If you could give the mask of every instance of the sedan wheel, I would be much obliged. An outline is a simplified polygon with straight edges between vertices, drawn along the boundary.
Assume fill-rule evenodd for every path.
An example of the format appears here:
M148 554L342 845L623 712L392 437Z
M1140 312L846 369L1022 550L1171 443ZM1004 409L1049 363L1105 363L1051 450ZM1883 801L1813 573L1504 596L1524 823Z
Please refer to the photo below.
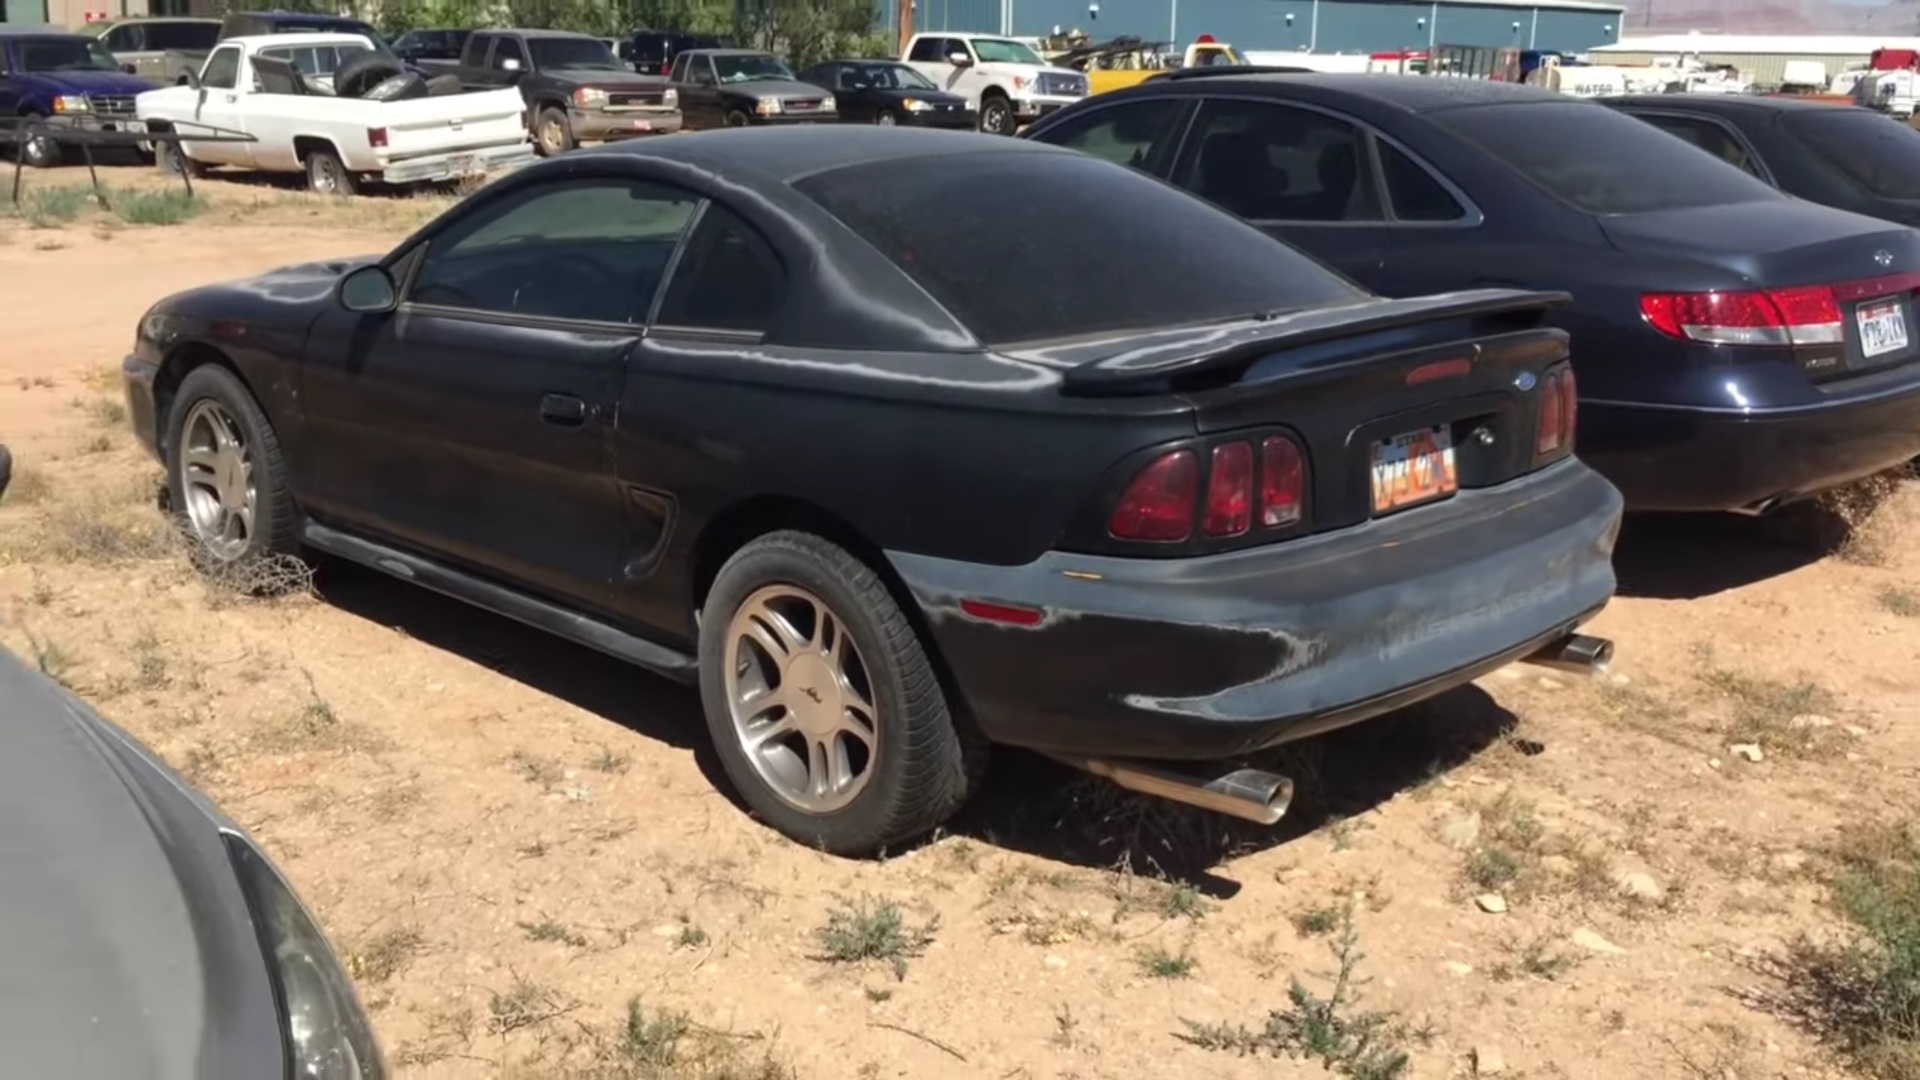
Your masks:
M231 562L245 553L253 539L258 495L254 481L251 455L239 425L221 403L206 399L192 406L181 431L181 483L185 513L195 533L210 555L222 562Z
M840 619L824 601L803 589L778 584L757 590L737 611L728 630L727 680L729 710L741 749L768 788L798 809L818 814L842 808L858 796L870 779L882 729L865 663Z
M883 110L876 115L875 123L881 126L897 126L897 119L894 113L889 110Z
M984 774L987 745L967 719L954 714L917 631L873 569L841 547L811 533L779 530L741 547L720 569L702 607L698 653L702 703L717 755L746 805L794 840L838 855L867 855L924 834L942 824L966 801Z

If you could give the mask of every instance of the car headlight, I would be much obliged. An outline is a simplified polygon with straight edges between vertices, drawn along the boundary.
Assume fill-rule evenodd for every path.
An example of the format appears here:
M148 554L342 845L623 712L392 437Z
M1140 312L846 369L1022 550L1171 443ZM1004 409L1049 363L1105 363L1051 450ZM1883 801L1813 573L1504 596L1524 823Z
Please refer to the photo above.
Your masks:
M783 108L781 100L776 99L763 99L756 102L754 111L759 115L775 115L781 113Z
M909 112L917 112L926 110L932 107L928 102L919 99L907 98L902 103L902 108Z
M677 89L671 88L667 88L663 93L661 101L664 107L673 108L678 108L679 104L679 99Z
M837 102L834 97L829 96L822 99L819 106L820 111L830 112L837 111Z
M64 95L53 98L53 113L61 114L87 113L91 111L89 101L85 96L69 95Z
M376 1040L348 976L316 924L279 873L251 843L233 833L223 833L228 854L245 893L272 980L283 1025L285 1041L292 1058L292 1080L384 1080L387 1074Z
M573 95L573 102L577 107L586 108L598 108L606 106L608 102L608 94L606 90L597 88L578 88Z

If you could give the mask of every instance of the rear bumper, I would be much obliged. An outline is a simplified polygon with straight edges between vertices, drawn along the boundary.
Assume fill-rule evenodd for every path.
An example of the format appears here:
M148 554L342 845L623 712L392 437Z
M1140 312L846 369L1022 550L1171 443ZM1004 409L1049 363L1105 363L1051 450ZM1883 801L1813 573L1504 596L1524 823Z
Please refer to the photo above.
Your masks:
M675 133L681 130L683 122L681 113L676 109L663 109L656 111L639 109L621 112L570 110L569 120L574 138L582 142L603 142L655 134Z
M991 740L1072 755L1193 760L1226 758L1363 720L1432 696L1527 654L1576 627L1606 604L1616 587L1610 558L1621 515L1621 497L1604 479L1570 460L1497 489L1465 492L1448 502L1347 529L1251 551L1176 560L1126 559L1051 553L1024 567L996 567L897 553L889 557L919 606L966 706ZM968 598L1041 608L1043 619L1031 628L979 621L959 609Z
M1651 511L1717 511L1754 509L1770 502L1786 502L1823 491L1907 462L1920 454L1920 385L1906 385L1883 393L1801 407L1739 411L1583 400L1577 454L1621 489L1629 509Z
M382 182L393 184L407 184L459 179L463 176L521 166L535 160L531 144L523 142L467 152L440 154L391 163L377 174Z

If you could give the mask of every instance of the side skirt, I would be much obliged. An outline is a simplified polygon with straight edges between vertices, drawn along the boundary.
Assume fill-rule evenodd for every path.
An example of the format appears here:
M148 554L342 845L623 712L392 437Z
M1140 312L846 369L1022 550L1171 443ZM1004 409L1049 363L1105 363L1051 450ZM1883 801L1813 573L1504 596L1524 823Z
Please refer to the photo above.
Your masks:
M695 684L698 674L696 657L646 640L603 622L432 561L309 521L303 528L302 540L313 548L390 575L559 636L685 684Z

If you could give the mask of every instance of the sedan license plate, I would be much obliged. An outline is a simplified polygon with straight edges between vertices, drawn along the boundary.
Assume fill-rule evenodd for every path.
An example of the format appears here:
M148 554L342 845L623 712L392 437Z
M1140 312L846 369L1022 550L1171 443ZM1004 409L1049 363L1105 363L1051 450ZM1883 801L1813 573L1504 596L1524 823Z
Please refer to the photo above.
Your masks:
M1435 427L1401 435L1374 443L1372 449L1372 493L1374 514L1379 515L1451 495L1459 489L1455 455L1448 427Z
M1909 345L1909 339L1903 308L1897 300L1860 305L1857 314L1863 356L1869 358L1904 349Z

